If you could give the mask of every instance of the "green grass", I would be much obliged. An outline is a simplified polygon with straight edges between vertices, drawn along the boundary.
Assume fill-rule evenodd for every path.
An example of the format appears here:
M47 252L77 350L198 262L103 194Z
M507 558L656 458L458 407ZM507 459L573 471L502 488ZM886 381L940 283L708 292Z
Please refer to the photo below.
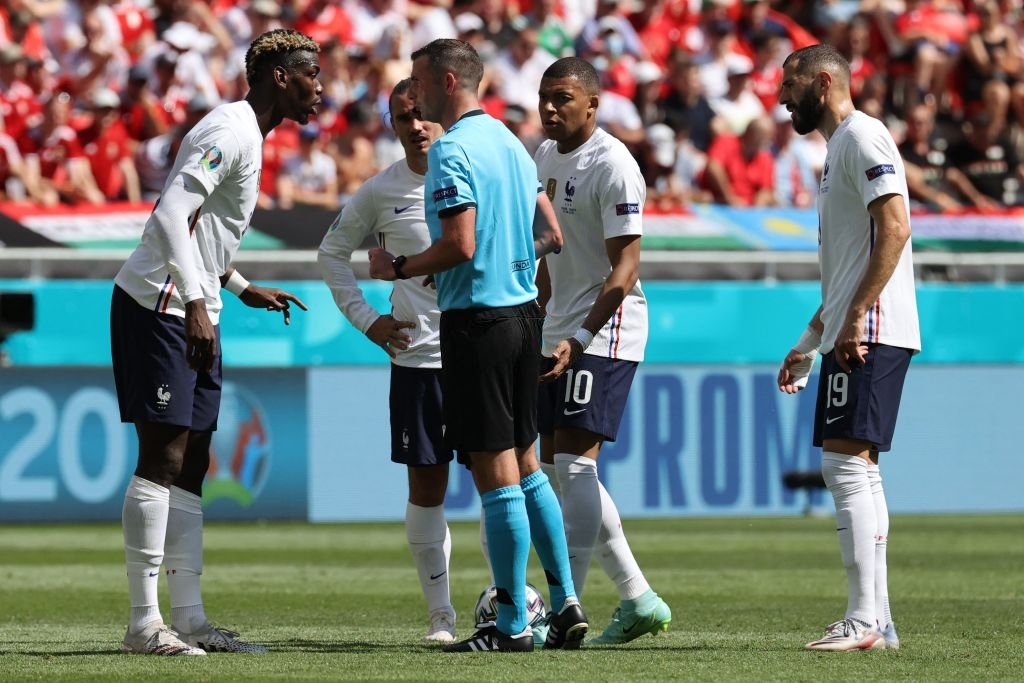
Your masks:
M118 653L128 609L119 526L0 526L0 680L83 681L395 680L418 681L812 681L834 680L1021 681L1024 674L1024 515L904 517L893 518L889 560L892 603L903 647L898 651L855 653L809 653L800 648L843 612L846 589L831 518L627 521L629 540L651 583L674 609L672 630L616 649L501 654L449 655L422 644L425 612L401 524L216 524L207 526L204 592L207 610L214 620L272 648L268 656L222 655L186 659L130 656ZM452 573L455 608L468 615L487 579L475 524L455 524ZM595 629L603 629L617 601L609 582L596 565L592 568L584 603ZM531 558L530 581L544 587L537 558Z

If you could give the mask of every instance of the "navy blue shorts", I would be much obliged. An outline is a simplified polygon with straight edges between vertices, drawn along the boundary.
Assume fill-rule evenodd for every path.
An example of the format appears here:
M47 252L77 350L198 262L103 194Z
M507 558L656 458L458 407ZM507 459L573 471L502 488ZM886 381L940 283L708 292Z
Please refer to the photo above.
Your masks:
M538 404L538 423L540 434L549 435L558 429L567 428L582 429L600 436L606 441L615 441L624 412L629 392L638 366L638 362L615 359L584 354L575 364L559 377L556 382L540 385ZM544 357L542 361L543 372L550 370L554 364L553 358Z
M440 369L412 368L391 364L389 401L391 432L391 461L409 466L427 466L450 463L454 456L453 451L444 445L444 427Z
M446 443L458 453L458 461L466 465L469 452L491 452L531 446L537 438L537 389L540 366L540 344L543 319L541 310L535 301L523 305L489 309L463 309L442 312L440 326Z
M849 374L843 371L835 360L834 351L823 355L817 395L814 435L814 445L820 447L826 439L853 439L869 442L874 450L881 452L890 450L906 375L913 352L904 348L868 343L868 352L864 365L854 366Z
M116 285L112 297L110 317L112 364L122 422L150 422L181 426L194 431L216 431L220 406L222 378L222 356L218 351L211 372L198 372L190 368L186 360L186 342L183 318L146 309L140 305ZM220 351L220 325L214 327Z

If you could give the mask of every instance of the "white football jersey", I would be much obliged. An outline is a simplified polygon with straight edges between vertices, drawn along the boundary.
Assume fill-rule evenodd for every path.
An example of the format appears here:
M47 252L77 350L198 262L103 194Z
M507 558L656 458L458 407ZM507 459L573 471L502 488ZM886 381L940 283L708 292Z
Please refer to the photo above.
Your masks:
M831 351L852 299L866 272L876 236L874 222L866 208L876 198L895 193L902 196L909 215L909 201L904 165L895 143L882 122L856 110L842 122L827 143L827 153L819 187L819 252L822 286L822 354ZM911 243L908 241L892 276L866 317L866 341L917 350L921 348Z
M403 158L368 180L357 191L332 224L320 246L318 256L323 276L339 308L352 325L364 333L381 314L366 302L351 266L351 254L372 234L376 236L378 244L397 256L420 253L430 246L431 242L424 214L424 177L411 170ZM417 323L415 328L404 331L413 339L407 351L395 350L397 356L392 362L405 367L437 368L441 366L439 331L440 314L435 288L422 285L424 277L394 281L391 298L392 314L395 319Z
M564 237L564 247L560 254L546 256L552 291L543 330L543 354L550 356L559 340L570 338L580 327L595 301L611 269L606 249L606 240L624 235L642 235L642 213L646 195L646 185L637 163L622 142L598 127L588 141L568 154L560 154L554 141L544 141L535 155L540 180L552 203ZM640 362L643 358L648 334L648 315L646 298L638 281L612 317L595 336L586 354Z
M263 137L252 108L245 100L218 106L202 119L184 138L164 188L179 175L186 175L193 187L197 182L207 197L191 225L183 224L174 228L191 232L191 247L200 271L202 292L211 322L217 324L222 306L219 279L231 265L256 206L262 163ZM156 232L162 229L151 216L144 229L140 243L115 277L116 284L143 306L155 311L184 317L184 306L169 273L165 242Z

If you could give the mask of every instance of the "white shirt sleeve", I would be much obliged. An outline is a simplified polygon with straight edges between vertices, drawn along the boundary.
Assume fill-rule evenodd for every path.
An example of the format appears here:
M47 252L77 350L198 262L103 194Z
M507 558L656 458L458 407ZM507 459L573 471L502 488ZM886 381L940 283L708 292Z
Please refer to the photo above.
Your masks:
M191 222L207 198L195 183L187 181L182 175L178 175L165 189L154 209L152 218L156 236L166 261L169 272L183 302L187 303L204 297L202 289L201 262L195 242L192 238Z
M351 254L374 230L376 214L373 199L373 182L367 182L362 185L332 223L318 250L318 260L322 277L329 288L339 309L354 327L365 333L381 314L367 303L351 265Z

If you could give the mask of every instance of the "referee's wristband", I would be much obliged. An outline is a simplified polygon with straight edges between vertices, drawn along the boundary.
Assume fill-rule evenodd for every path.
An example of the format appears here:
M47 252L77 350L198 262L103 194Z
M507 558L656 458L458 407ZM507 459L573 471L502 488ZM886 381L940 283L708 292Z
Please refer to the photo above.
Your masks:
M240 297L243 292L250 286L250 282L243 277L237 269L235 268L223 287L233 294Z
M594 335L586 329L581 327L574 334L571 338L577 341L581 346L584 351L586 350L593 341Z

